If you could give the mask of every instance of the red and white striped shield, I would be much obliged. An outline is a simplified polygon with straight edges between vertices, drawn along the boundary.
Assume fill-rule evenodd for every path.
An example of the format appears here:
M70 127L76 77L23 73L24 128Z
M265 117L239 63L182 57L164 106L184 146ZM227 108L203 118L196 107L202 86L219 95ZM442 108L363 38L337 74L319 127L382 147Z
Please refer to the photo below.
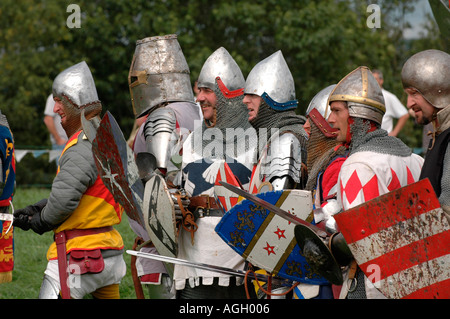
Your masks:
M356 261L371 282L388 298L407 298L411 299L450 298L450 230L448 222L431 185L428 178L380 196L363 204L338 214L334 216L338 225L352 252Z

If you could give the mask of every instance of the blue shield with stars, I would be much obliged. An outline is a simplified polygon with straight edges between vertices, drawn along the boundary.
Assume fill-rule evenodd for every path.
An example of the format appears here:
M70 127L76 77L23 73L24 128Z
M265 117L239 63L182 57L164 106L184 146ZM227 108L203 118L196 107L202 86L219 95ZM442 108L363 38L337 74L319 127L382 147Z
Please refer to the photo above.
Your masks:
M304 283L319 285L329 283L326 279L313 271L306 261L297 243L294 232L295 224L265 209L249 200L244 200L227 211L215 229L219 236L240 255L252 264L269 272L273 275ZM257 194L258 197L308 222L313 222L313 212L311 192L302 190L285 190L283 191L274 191Z

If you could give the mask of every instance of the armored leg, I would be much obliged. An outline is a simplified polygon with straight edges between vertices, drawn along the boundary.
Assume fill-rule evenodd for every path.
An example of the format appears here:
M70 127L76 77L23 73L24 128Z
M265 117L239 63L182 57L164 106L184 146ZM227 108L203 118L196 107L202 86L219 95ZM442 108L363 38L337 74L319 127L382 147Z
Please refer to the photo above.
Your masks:
M58 299L60 290L59 286L59 282L58 282L52 278L47 275L44 275L43 282L42 282L38 298L41 299Z
M157 285L149 284L148 287L149 299L175 299L175 294L171 293L172 285L172 280L167 274L163 274L161 280L161 284Z

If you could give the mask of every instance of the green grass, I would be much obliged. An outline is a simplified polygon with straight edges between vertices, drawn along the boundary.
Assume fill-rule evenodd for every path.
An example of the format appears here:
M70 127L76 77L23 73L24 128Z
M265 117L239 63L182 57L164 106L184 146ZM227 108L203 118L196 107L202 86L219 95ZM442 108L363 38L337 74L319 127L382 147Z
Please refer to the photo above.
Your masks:
M0 284L0 299L34 299L38 298L39 290L41 285L44 272L47 264L46 255L47 249L53 241L53 232L48 232L42 235L38 235L31 230L25 231L15 227L14 232L14 263L13 278L12 282ZM16 210L35 203L40 200L49 196L50 190L45 188L18 188L14 197L13 204ZM120 293L122 299L136 299L135 292L130 269L130 264L131 256L124 252L124 258L127 265L127 272L120 285ZM121 224L114 226L122 235L125 245L124 250L131 249L133 245L135 236L128 223L127 217L124 213Z

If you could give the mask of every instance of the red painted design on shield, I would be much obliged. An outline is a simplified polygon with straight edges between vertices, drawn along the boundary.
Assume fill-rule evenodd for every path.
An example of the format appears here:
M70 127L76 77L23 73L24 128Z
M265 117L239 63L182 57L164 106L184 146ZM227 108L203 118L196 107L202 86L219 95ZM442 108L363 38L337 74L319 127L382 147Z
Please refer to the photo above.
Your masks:
M285 230L280 230L278 226L277 228L277 231L273 232L278 236L278 239L285 238L286 238L284 234L285 232Z
M275 256L274 246L270 246L268 242L266 242L266 244L267 246L263 248L263 249L267 250L268 254L269 255L274 254Z

